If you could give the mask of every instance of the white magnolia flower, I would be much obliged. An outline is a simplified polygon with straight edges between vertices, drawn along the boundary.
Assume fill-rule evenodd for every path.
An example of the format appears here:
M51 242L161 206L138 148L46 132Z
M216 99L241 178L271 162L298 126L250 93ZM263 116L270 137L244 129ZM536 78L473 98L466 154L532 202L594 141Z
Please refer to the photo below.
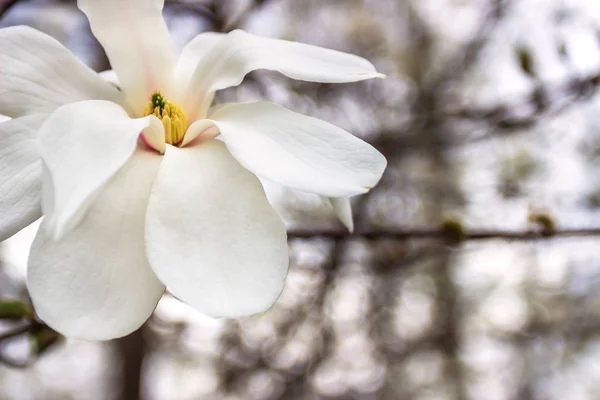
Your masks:
M258 69L276 70L289 77L307 81L340 83L382 77L367 60L351 55L288 41L260 38L238 30L227 34L203 33L187 44L176 62L162 12L163 0L79 0L78 6L89 18L93 32L105 49L119 82L120 90L92 71L54 39L26 26L0 29L0 112L14 119L0 124L0 240L7 238L44 214L44 220L31 249L27 285L37 312L46 323L68 337L103 340L123 336L135 330L151 315L166 286L176 296L201 312L217 317L237 317L262 312L273 304L282 290L288 267L287 239L284 225L272 208L257 177L298 190L333 198L340 215L347 219L349 209L348 196L365 193L379 181L387 160L369 144L326 122L298 114L271 103L226 104L210 108L216 91L239 84L248 72Z

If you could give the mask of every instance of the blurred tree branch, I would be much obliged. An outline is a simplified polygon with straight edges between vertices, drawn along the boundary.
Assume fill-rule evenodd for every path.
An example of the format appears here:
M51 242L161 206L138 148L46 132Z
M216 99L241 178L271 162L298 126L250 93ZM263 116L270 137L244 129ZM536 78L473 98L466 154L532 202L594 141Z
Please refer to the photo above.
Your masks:
M463 109L447 113L445 117L482 121L499 130L514 130L529 129L542 119L559 115L582 100L589 99L597 90L600 86L600 72L587 77L573 80L553 90L547 85L542 85L522 101L514 101L510 104L500 105L491 109ZM533 113L524 117L515 117L515 110L525 104L535 104L535 109ZM561 104L557 104L549 98L564 100ZM550 97L550 92L562 92L560 96L554 95Z
M11 8L19 2L21 0L3 0L1 1L0 2L0 18L7 12L8 12L10 8Z
M0 335L0 343L3 341L8 340L29 332L32 328L33 327L31 323L27 323L27 324L22 325L1 334Z
M243 11L239 13L235 16L229 19L227 19L223 25L223 32L229 32L233 30L242 28L247 19L262 8L269 3L273 2L275 0L253 0Z
M392 239L400 240L421 239L434 239L460 241L501 239L515 241L525 241L560 238L567 237L600 236L600 228L569 229L550 231L540 230L522 231L500 230L487 230L483 229L471 230L464 230L458 239L455 232L451 229L445 228L416 228L412 229L408 228L404 229L398 228L387 228L379 230L351 232L332 230L292 230L288 232L288 237L293 239L298 238L327 237L325 238L341 238Z
M121 370L120 377L121 381L120 390L120 399L125 400L134 400L143 398L141 390L142 384L142 371L143 363L147 349L145 334L145 324L136 331L124 337L115 340L117 353L121 358Z
M56 332L42 322L32 316L24 319L21 324L0 334L0 363L14 368L25 368L31 365L40 356L54 345L60 341L62 337ZM26 336L29 341L29 355L23 360L14 360L6 356L1 350L5 343L22 336Z
M229 32L233 30L241 28L249 17L274 0L253 0L244 9L233 16L224 11L223 2L214 0L210 2L204 3L182 0L166 0L166 5L170 7L175 7L183 9L197 15L202 18L206 19L212 25L214 30L220 32Z

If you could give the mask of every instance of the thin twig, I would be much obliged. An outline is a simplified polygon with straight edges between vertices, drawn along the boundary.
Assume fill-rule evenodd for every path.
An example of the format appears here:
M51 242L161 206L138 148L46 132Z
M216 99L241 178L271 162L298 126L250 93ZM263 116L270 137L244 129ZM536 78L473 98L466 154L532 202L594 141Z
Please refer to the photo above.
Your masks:
M0 3L0 18L2 18L6 12L20 1L21 0L7 0L9 1L1 2Z
M28 321L28 323L20 326L14 329L8 331L4 333L0 334L0 345L4 341L29 333L36 325ZM0 352L0 364L14 368L25 368L30 365L30 361L20 362L10 359Z
M216 24L221 23L218 21L216 16L207 5L203 4L195 3L187 1L177 0L167 0L164 6L174 10L181 9L179 10L184 10L205 19L211 23Z
M566 98L570 100L557 106L554 102L544 102L533 114L522 117L515 117L515 109L521 107L525 104L536 104L536 99L539 95L539 90L531 93L524 101L518 102L514 101L510 104L500 105L490 109L467 109L452 111L445 114L446 117L463 119L484 121L499 129L511 130L524 129L528 129L535 125L538 121L544 118L554 117L566 111L572 106L577 104L582 100L589 99L600 86L600 71L581 79L576 79L566 84L562 83L559 86L565 87L552 88L552 85L539 85L544 88L544 93L549 93L563 91L561 98L555 94L551 97L563 99Z
M259 10L271 0L254 0L247 7L244 11L240 13L236 16L228 20L224 23L223 30L225 32L229 32L236 29L241 28L249 17Z
M0 342L16 337L29 332L34 326L30 323L26 324L18 327L12 330L10 330L4 333L0 334Z
M415 228L413 229L393 229L366 231L352 233L334 230L293 230L288 233L288 237L294 239L319 237L334 238L352 238L383 239L387 238L400 240L417 239L443 239L456 240L456 236L449 230L440 228ZM465 231L461 236L459 240L478 240L499 239L521 241L571 237L600 236L600 228L586 228L582 229L572 229L558 230L553 232L535 231L488 230L477 230Z
M448 82L458 80L467 73L478 60L481 52L487 45L500 22L506 14L510 5L508 0L490 0L488 5L489 9L472 40L466 46L459 50L455 56L449 61L447 66L440 75L436 77L428 86L429 90L436 91L441 87Z

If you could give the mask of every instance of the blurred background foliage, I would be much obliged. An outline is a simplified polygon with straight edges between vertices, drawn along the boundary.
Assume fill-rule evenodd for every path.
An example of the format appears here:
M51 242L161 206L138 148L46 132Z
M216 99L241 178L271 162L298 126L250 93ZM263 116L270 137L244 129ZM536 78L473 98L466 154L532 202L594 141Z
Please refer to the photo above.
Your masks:
M600 399L600 102L600 4L595 0L167 0L164 13L178 49L198 33L242 28L256 34L305 42L357 54L371 60L388 79L337 86L298 82L270 72L253 72L241 86L222 92L219 101L268 100L336 124L371 143L387 156L390 165L380 184L370 194L353 199L356 233L347 235L329 208L316 197L265 185L271 201L290 227L291 269L281 300L268 313L237 321L212 320L199 315L167 294L148 323L129 337L104 344L65 340L37 320L28 307L24 279L27 249L35 227L4 242L0 272L0 298L8 302L0 310L0 399L288 399L575 400ZM74 1L2 1L0 26L27 24L56 37L98 72L111 67Z

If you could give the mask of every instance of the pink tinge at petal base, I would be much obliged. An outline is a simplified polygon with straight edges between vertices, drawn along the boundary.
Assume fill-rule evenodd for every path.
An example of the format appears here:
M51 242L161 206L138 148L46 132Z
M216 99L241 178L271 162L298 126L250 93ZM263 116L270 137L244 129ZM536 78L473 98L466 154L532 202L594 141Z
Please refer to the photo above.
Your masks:
M212 120L206 119L202 119L204 120L199 120L190 125L187 131L181 144L181 147L187 146L189 144L193 141L197 140L202 141L213 139L218 136L220 132L218 128Z

